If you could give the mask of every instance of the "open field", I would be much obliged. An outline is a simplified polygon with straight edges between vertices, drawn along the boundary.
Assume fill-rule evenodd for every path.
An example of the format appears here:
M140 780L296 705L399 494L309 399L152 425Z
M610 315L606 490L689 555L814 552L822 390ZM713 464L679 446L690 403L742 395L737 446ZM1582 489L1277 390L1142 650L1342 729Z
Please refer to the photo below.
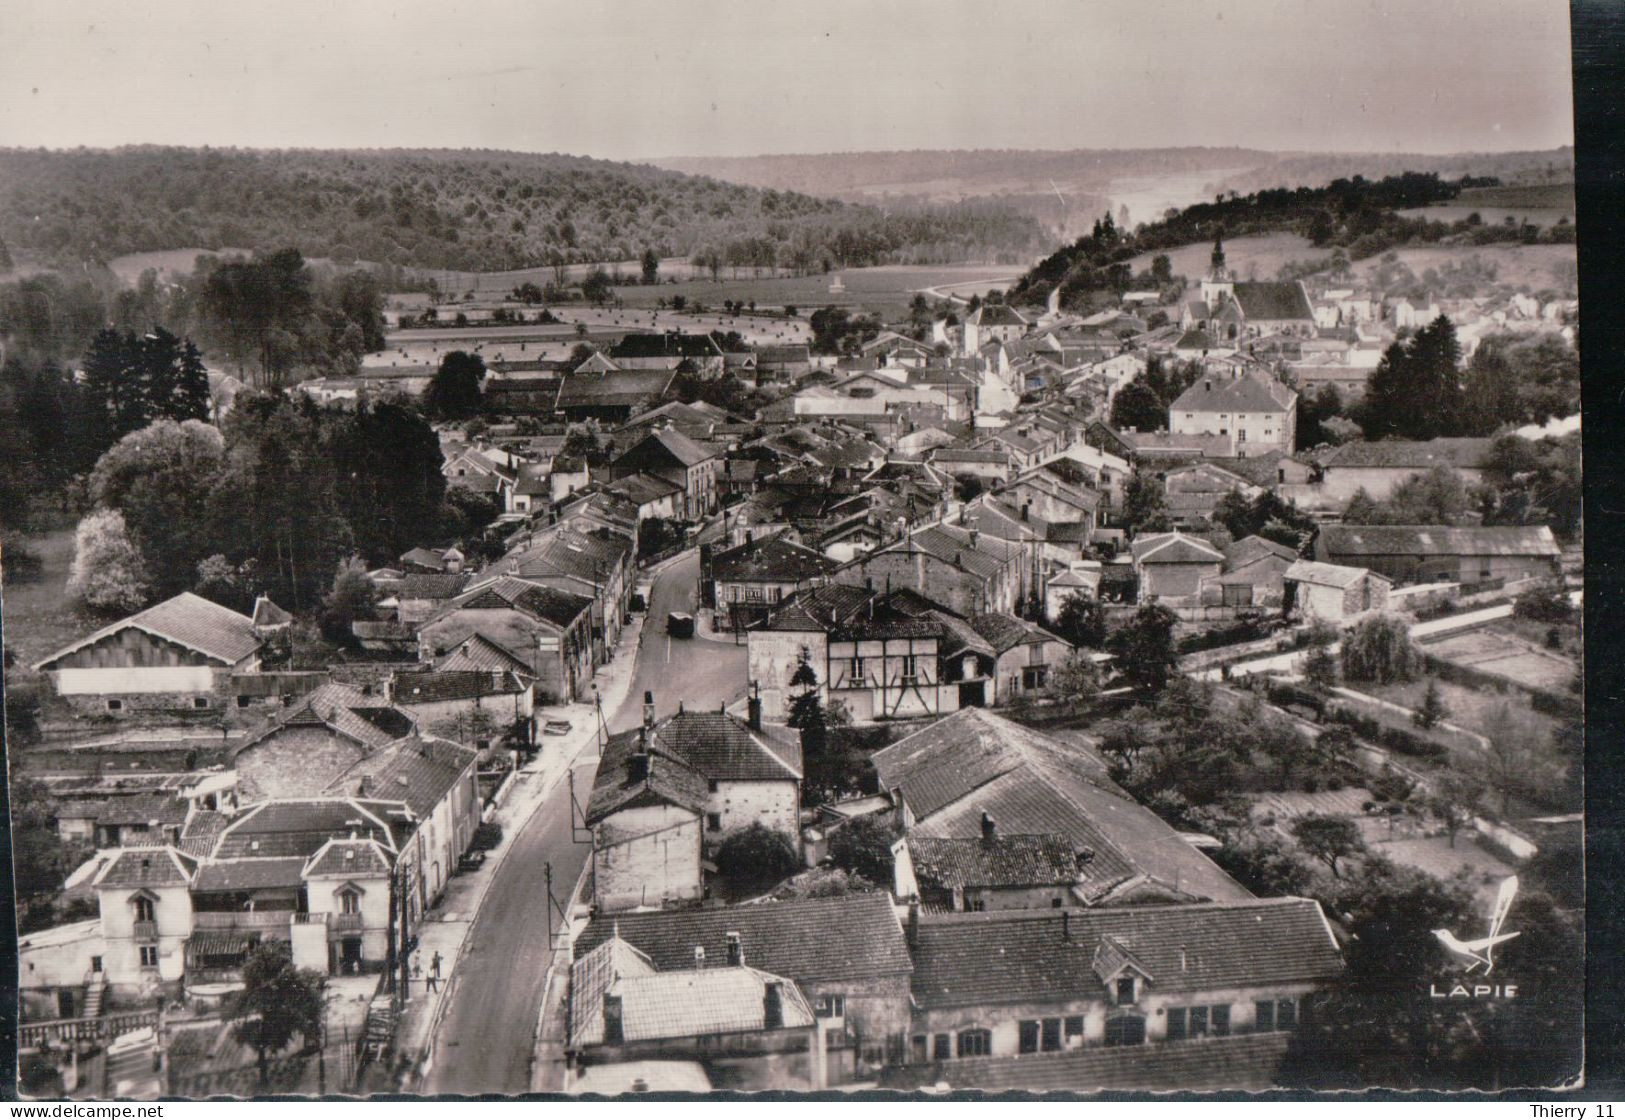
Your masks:
M615 293L630 307L653 307L662 298L668 301L676 294L715 307L727 300L744 301L772 307L796 306L803 314L826 305L876 311L888 318L900 317L917 291L942 285L971 286L974 292L1002 286L1022 269L1008 265L966 265L920 266L893 265L844 270L826 275L754 278L746 274L734 279L726 268L718 282L705 278L674 284L617 288ZM846 290L833 294L828 288L837 276Z
M1567 689L1577 667L1573 660L1558 653L1536 648L1505 630L1484 628L1445 639L1427 646L1428 652L1455 663L1522 683L1561 693Z
M1525 736L1537 747L1547 743L1560 721L1532 709L1525 695L1515 692L1480 691L1443 681L1436 681L1439 694L1447 710L1445 720L1459 727L1492 738L1514 732ZM1427 679L1379 687L1362 682L1352 687L1384 700L1413 709L1421 704L1427 688ZM1429 646L1428 652L1436 652L1437 647Z
M29 665L78 636L94 629L96 624L78 616L66 599L64 591L74 551L74 528L70 526L46 532L21 535L22 543L39 557L43 565L40 579L28 582L4 581L3 606L6 648L19 665Z
M1306 238L1288 233L1225 239L1224 246L1227 266L1236 277L1243 280L1270 280L1289 261L1312 259L1329 254L1327 250L1316 250ZM1193 283L1209 272L1212 242L1202 242L1162 251L1169 256L1173 274L1186 276ZM1150 270L1152 259L1160 253L1145 253L1131 259L1130 264L1136 272Z
M1574 222L1576 213L1573 183L1469 188L1449 203L1401 211L1406 217L1423 217L1431 220L1455 222L1477 212L1485 224L1501 224L1510 216L1517 224L1526 221L1538 226L1552 225L1564 217Z

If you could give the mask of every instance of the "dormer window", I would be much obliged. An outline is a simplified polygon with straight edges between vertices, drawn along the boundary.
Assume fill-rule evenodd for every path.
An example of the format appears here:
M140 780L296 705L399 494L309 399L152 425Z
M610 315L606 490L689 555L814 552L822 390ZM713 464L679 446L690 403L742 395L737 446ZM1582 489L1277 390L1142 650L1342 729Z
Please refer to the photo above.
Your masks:
M1125 975L1118 978L1116 982L1116 997L1115 1001L1119 1006L1135 1004L1136 1000L1136 978L1132 975Z

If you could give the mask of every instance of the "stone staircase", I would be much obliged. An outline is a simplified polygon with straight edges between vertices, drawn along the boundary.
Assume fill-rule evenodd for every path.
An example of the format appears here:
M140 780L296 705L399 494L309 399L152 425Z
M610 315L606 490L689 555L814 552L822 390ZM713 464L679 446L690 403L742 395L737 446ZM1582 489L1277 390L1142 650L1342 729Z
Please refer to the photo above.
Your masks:
M104 997L106 988L106 979L103 973L97 972L91 974L85 983L85 988L82 1017L92 1019L98 1018L102 1015Z

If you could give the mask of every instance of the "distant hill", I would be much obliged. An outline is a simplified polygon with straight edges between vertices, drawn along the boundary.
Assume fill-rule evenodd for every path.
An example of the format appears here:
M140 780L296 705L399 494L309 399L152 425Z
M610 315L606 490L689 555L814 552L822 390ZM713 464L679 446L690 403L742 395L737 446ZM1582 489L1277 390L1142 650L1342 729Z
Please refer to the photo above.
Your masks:
M1029 260L1049 242L1036 220L984 201L951 206L863 207L797 192L737 185L648 166L561 155L494 151L406 150L337 151L205 149L142 146L107 150L0 150L0 240L19 264L79 265L137 252L232 246L265 249L296 245L306 256L463 270L499 270L568 262L628 260L651 248L661 255L688 255L705 247L807 270L889 263L935 263L964 260Z
M1031 215L1069 238L1085 231L1109 206L1121 221L1121 207L1128 207L1131 226L1162 219L1168 209L1180 209L1231 190L1246 193L1278 187L1321 187L1336 179L1361 175L1370 180L1407 171L1433 172L1447 178L1492 176L1508 184L1561 182L1573 176L1573 148L1539 152L1489 153L1437 156L1384 153L1277 153L1255 149L1188 147L1180 148L1029 151L1013 150L938 150L835 153L724 158L674 157L651 161L659 167L765 188L789 189L851 201L953 201L991 197Z

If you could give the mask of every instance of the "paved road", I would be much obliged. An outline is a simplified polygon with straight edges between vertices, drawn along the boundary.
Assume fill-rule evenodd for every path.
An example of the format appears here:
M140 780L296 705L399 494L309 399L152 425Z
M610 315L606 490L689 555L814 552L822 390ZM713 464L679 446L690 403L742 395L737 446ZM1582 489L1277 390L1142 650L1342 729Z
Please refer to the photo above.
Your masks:
M544 886L544 864L552 862L555 893L565 904L590 853L590 845L572 842L568 783L562 780L512 842L514 847L498 869L456 968L448 1007L436 1036L442 1040L422 1092L433 1094L521 1093L529 1091L534 1032L540 1008L544 978L553 955L550 935L558 914L549 914ZM697 553L667 567L656 580L651 595L660 624L645 627L638 650L633 689L609 722L616 731L638 724L643 690L654 690L660 716L676 710L679 698L690 704L712 705L739 692L744 682L745 647L697 639L668 642L663 623L665 611L692 609L698 570ZM597 763L596 746L588 745L571 766L578 798L586 802Z
M722 701L734 701L746 688L746 646L700 637L683 640L669 638L665 631L665 616L671 611L696 612L699 563L697 550L665 568L652 588L649 620L642 632L636 672L625 706L609 720L613 732L632 728L641 720L641 699L646 690L654 693L657 718L674 713L680 701L688 708L714 708Z

